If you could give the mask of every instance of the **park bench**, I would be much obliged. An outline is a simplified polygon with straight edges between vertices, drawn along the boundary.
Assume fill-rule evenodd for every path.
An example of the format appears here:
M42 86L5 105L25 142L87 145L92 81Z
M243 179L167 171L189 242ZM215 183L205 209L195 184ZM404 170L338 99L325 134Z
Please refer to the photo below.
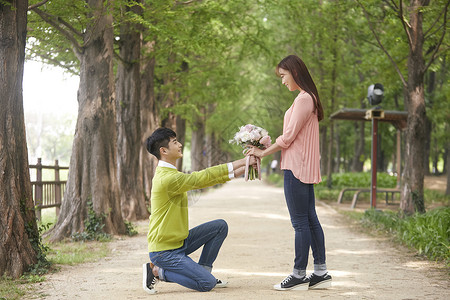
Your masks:
M337 202L338 204L342 203L342 200L345 193L350 191L355 192L353 196L351 207L353 210L356 206L356 205L358 198L361 193L369 192L370 194L371 189L369 188L345 188L340 191ZM400 189L394 188L379 188L381 189L377 189L377 193L385 193L385 200L387 205L393 204L395 203L389 203L389 194L391 195L391 199L393 202L394 198L394 194L396 193L400 193L401 191Z

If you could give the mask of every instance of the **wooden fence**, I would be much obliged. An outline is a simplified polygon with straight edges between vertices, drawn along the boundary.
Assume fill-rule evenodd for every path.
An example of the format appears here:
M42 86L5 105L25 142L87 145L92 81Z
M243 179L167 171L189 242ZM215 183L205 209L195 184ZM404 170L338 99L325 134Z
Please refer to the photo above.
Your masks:
M56 207L56 216L58 216L60 207L63 199L66 181L60 180L60 170L68 170L70 167L63 167L58 165L58 160L55 160L55 166L42 165L41 158L38 158L38 161L36 165L29 165L30 171L32 169L36 169L36 181L31 181L33 192L33 198L36 209L36 216L40 221L41 217L41 209L47 208ZM42 181L42 169L54 169L54 181Z

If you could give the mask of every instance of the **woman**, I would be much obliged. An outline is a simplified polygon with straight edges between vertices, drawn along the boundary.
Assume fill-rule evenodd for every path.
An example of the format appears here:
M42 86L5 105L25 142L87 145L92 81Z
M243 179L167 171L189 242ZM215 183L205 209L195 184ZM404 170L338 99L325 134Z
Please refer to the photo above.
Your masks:
M313 184L321 182L320 169L319 136L319 123L323 118L323 110L316 87L304 62L298 56L290 55L282 60L277 66L276 71L281 78L284 85L291 91L299 90L299 92L292 105L286 112L284 117L283 132L269 148L263 150L253 147L248 150L246 154L263 157L282 150L281 168L284 172L284 188L286 201L290 216L292 225L295 231L295 255L293 273L287 276L280 284L274 285L275 290L304 290L330 287L332 278L328 274L325 259L325 249L324 234L315 210L315 201ZM313 251L314 263L314 272L306 277L306 271L310 245Z

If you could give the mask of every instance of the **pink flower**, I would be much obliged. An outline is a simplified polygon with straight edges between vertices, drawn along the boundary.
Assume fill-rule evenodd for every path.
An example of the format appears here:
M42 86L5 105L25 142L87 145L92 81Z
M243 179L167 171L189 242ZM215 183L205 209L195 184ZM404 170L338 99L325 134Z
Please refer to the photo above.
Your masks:
M251 135L251 139L254 141L257 141L261 139L261 137L260 133L256 131L252 131L250 134Z
M260 141L258 142L263 145L264 145L265 148L267 148L271 146L271 140L270 136L267 135L267 136L262 137Z
M245 126L245 130L248 130L246 131L251 132L253 129L253 125L249 124L248 124L246 125Z

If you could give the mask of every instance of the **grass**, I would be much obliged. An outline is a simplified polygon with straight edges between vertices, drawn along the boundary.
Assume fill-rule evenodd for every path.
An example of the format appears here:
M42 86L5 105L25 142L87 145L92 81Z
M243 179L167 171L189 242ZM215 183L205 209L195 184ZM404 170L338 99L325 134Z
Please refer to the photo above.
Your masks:
M47 260L51 263L50 273L58 270L60 265L74 265L83 263L96 261L107 256L111 253L107 242L112 239L108 239L105 241L86 241L76 242L68 240L63 242L49 244L44 241L45 245L48 249L46 255ZM34 275L30 273L26 273L20 279L14 279L4 276L0 278L0 300L8 299L6 300L18 299L32 292L33 288L30 284L45 281L45 275ZM44 225L47 229L52 224L56 223L56 214L55 209L44 209L42 212L42 221L37 223L40 226ZM135 230L131 224L128 224L131 236Z
M25 274L18 279L13 279L7 276L0 277L0 300L12 300L19 299L23 296L29 292L33 290L30 284L37 283L44 281L45 277L38 275Z
M90 242L64 242L53 244L47 255L47 257L52 264L59 265L74 265L82 263L97 261L99 259L105 257L110 254L110 250L108 247L108 243L102 242L92 241Z
M8 277L4 276L0 278L0 300L9 299L7 300L14 299L20 299L21 296L25 295L25 290L24 288L20 286L20 284L19 280L14 280Z
M395 212L372 210L367 210L361 220L363 226L383 231L393 236L403 244L415 248L419 254L424 256L431 260L442 261L450 268L450 207L444 207L431 210L423 214L415 214L411 216L405 216Z
M105 257L111 253L107 243L95 241L88 242L63 242L52 244L50 245L50 249L47 254L47 258L52 264L50 271L53 272L58 270L60 265L74 265L82 263L97 261L101 258ZM33 288L30 284L45 281L46 279L44 275L37 275L25 274L19 279L13 279L5 276L0 278L0 300L6 299L8 300L19 299L26 294L32 292Z
M278 187L283 187L284 183L283 176L279 173L272 173L268 176L265 176L265 179L270 183Z

